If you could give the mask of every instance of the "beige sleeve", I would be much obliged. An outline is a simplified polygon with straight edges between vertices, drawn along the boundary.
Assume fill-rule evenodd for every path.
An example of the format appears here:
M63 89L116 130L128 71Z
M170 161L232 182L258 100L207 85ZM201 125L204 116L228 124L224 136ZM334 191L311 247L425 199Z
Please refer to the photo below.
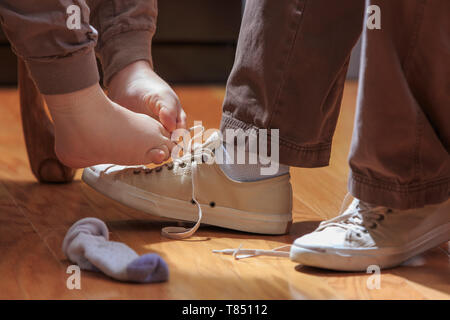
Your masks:
M90 10L85 0L78 0L71 1L63 0L40 0L39 5L34 1L1 0L0 5L0 17L3 29L10 42L15 53L25 61L33 78L42 94L61 94L76 91L90 86L98 82L99 78L94 50L97 42L97 31L91 27L89 20ZM77 5L80 10L80 23L79 28L67 28L68 13L67 8L71 5Z
M131 63L140 60L147 60L152 66L151 47L152 39L156 30L157 10L157 0L87 0L91 9L91 23L99 31L99 39L96 49L97 55L101 61L104 78L104 85L107 86L113 75Z

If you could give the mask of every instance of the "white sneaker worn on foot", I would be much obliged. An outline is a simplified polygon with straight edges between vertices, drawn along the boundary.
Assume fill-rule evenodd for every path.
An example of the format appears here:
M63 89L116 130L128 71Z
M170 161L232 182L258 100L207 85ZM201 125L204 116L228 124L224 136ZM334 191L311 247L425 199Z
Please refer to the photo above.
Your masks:
M355 199L343 214L333 219L322 222L316 230L295 240L291 248L290 255L291 260L309 266L335 270L350 271L366 271L369 265L376 265L382 268L388 268L396 266L410 258L449 240L450 240L450 200L440 204L426 206L422 208L405 210L397 210L379 206L374 206L359 200Z
M179 227L167 227L162 230L163 235L170 238L179 239L189 237L197 230L201 223L242 231L265 234L284 234L288 231L292 221L292 191L289 174L253 182L243 182L235 181L227 177L216 163L208 164L214 161L214 150L220 146L222 140L215 133L202 145L194 145L191 153L162 166L152 169L141 166L98 165L84 169L82 180L101 193L130 207L163 217L192 222L196 222L195 226L190 229Z

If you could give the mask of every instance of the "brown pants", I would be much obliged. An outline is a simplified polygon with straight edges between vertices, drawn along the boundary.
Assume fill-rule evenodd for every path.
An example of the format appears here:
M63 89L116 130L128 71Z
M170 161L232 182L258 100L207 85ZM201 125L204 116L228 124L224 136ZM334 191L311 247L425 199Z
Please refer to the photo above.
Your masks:
M362 0L247 0L234 66L227 84L227 90L223 108L222 130L229 128L276 128L280 130L280 162L287 165L312 168L328 165L332 139L338 116L350 54L363 29L363 52L357 110L349 160L350 166L349 191L356 197L370 203L402 209L414 208L448 200L450 182L450 0L373 0L366 3ZM366 7L370 4L381 8L381 30L368 30L363 23Z
M119 71L131 63L140 60L147 60L151 65L151 40L156 30L157 6L157 0L46 0L32 1L0 0L0 23L16 54L24 60L40 92L47 95L68 93L83 89L98 83L99 77L95 55L101 60L104 84L107 86L112 77ZM67 11L72 5L76 5L80 11L80 27L71 29L68 28L69 13Z

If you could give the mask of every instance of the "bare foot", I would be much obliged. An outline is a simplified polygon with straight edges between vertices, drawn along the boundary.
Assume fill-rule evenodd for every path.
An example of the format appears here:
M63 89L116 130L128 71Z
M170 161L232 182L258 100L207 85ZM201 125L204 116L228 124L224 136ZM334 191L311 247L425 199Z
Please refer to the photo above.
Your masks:
M80 168L98 164L107 163L126 165L130 165L154 163L161 163L170 157L170 151L173 147L169 134L159 122L146 115L133 112L115 103L108 99L98 84L91 87L72 93L59 95L48 95L44 96L53 119L55 128L55 152L62 163L73 168Z
M166 129L170 132L178 128L186 128L186 115L182 108L179 100L176 94L167 83L156 74L151 68L148 62L144 61L136 61L123 69L113 76L109 84L108 95L115 102L135 112L146 114L161 122Z

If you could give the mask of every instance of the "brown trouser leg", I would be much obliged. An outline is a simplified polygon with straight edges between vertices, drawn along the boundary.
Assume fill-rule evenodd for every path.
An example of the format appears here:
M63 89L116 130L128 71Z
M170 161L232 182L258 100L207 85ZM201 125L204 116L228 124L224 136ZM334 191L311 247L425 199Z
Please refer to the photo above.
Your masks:
M272 128L280 130L280 162L287 165L307 167L317 167L329 165L332 138L337 120L350 53L361 33L364 11L364 0L248 0L245 9L234 66L227 84L227 90L223 108L222 129L229 128Z
M368 202L403 209L412 208L444 201L449 197L450 181L450 0L372 0L370 4L377 4L381 9L381 30L364 30L363 49L366 63L361 66L361 80L357 112L349 161L351 169L349 189L353 195Z
M381 6L382 29L365 31L365 51L355 130L350 158L351 172L349 187L354 196L372 203L399 208L417 207L446 200L449 194L450 168L449 151L449 80L449 21L448 16L450 0L380 0L372 3ZM234 66L227 85L227 91L223 109L222 130L229 128L280 128L280 163L304 167L316 167L328 165L332 138L339 110L349 55L361 31L365 5L363 0L336 1L332 0L303 0L293 1L249 0L246 7Z

